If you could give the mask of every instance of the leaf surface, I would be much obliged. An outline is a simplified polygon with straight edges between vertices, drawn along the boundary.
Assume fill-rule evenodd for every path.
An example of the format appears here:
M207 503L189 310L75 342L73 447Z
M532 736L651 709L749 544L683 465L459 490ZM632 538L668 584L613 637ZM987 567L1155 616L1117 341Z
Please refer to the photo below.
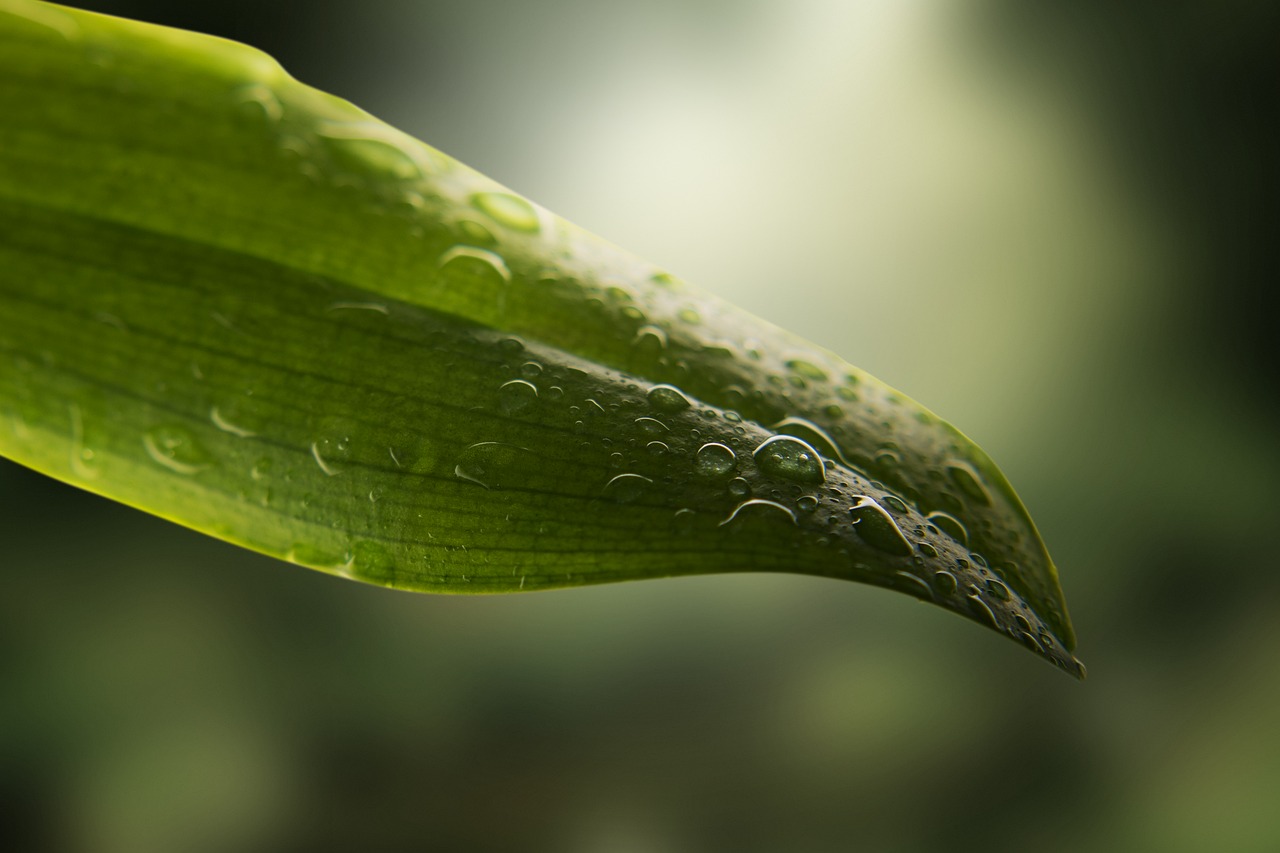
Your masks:
M1056 571L1026 510L995 464L960 432L912 400L843 361L604 242L347 103L301 84L259 51L223 40L21 0L0 2L0 453L63 480L261 552L361 581L431 592L510 592L630 579L735 571L786 571L859 581L904 591L1004 632L1073 674L1082 675Z

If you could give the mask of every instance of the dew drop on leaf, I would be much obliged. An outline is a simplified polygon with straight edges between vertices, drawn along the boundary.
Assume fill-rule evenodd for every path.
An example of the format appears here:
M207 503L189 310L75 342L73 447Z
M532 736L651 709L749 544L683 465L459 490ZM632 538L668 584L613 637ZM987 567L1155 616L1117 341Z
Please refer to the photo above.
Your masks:
M949 476L965 495L983 505L991 505L991 497L976 471L969 465L963 462L953 461L948 463L947 468Z
M513 485L521 480L523 473L527 473L530 467L536 465L536 455L528 449L500 442L488 441L470 445L461 454L454 470L455 475L461 479L480 485L488 489L501 489Z
M734 469L736 465L736 455L733 450L724 444L712 442L702 445L696 453L695 458L695 472L700 475L713 478L728 476Z
M500 404L504 412L512 414L518 413L527 409L537 400L538 392L536 386L525 380L516 379L505 382L499 389Z
M189 429L180 425L160 425L150 429L143 435L143 444L148 454L155 462L168 469L184 475L194 474L209 466L212 460Z
M633 473L624 473L614 477L607 482L604 488L604 494L619 503L630 503L640 498L647 490L653 481L649 478Z
M939 511L928 513L927 519L940 530L960 544L967 547L968 543L968 534L966 529L960 521L947 513Z
M690 407L690 402L680 390L670 385L663 384L655 386L649 391L647 396L650 404L655 410L666 413L677 413Z
M856 503L849 511L855 522L855 530L867 544L886 553L901 556L910 556L914 551L909 541L887 511L871 498L864 496L855 496Z
M820 456L812 446L800 439L786 435L775 435L761 443L754 452L754 458L758 467L767 474L799 483L814 485L821 484L825 479L824 468Z
M501 192L484 192L471 195L471 203L478 209L500 224L517 231L536 234L540 228L537 212L529 202L515 195Z

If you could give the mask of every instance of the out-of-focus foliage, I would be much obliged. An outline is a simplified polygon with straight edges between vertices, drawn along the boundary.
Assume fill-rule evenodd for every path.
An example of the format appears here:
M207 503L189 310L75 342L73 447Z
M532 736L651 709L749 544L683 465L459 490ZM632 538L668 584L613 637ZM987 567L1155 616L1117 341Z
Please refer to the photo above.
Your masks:
M266 562L13 469L2 469L4 718L0 738L5 831L34 849L459 848L474 850L1034 850L1268 851L1280 844L1280 763L1277 592L1268 499L1279 474L1276 358L1265 331L1276 257L1262 234L1279 193L1266 163L1274 141L1275 12L1265 4L1060 3L1055 15L1017 3L541 4L288 5L103 4L95 8L228 35L271 51L296 75L351 99L595 231L833 349L964 424L1017 482L1066 576L1091 680L1082 689L1017 650L893 595L816 579L704 578L484 600L399 596ZM734 268L711 249L734 245Z

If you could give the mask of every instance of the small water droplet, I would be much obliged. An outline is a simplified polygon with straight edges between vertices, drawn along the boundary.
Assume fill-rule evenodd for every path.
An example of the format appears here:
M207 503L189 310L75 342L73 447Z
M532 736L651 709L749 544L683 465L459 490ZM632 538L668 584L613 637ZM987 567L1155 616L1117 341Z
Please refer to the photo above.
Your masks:
M533 361L529 361L520 366L520 373L523 378L527 380L531 380L535 379L541 375L543 371L542 366L538 363Z
M885 495L882 499L882 503L895 513L903 514L908 512L908 505L901 499L893 495Z
M210 409L210 419L214 426L223 431L231 434L235 436L245 438L252 437L256 435L253 431L237 425L226 418L216 405Z
M488 441L472 444L463 451L454 469L455 475L461 479L480 485L487 489L503 489L527 478L531 468L537 465L537 456L525 448L499 442Z
M653 325L644 325L637 330L632 341L633 348L642 356L655 357L667 348L668 342L667 333L660 327Z
M724 444L712 442L701 446L695 456L695 472L700 475L715 478L727 476L736 468L736 455L733 450Z
M499 387L499 398L501 407L506 413L515 414L527 409L538 399L538 390L533 384L525 380L510 380Z
M690 407L690 402L679 389L669 385L663 384L654 386L648 393L648 399L651 406L658 411L671 414L680 412Z
M604 493L619 503L629 503L638 499L646 492L653 481L647 477L632 473L624 473L616 476L609 480L604 487Z
M918 551L927 558L935 558L938 556L938 552L934 546L926 542L922 542L917 545Z
M649 453L655 455L659 455L667 453L670 449L668 445L661 441L651 441L646 446Z
M421 144L406 135L380 122L370 120L353 122L321 122L316 129L317 134L324 142L334 162L339 168L364 176L371 175L400 180L422 179L427 158L417 149Z
M283 109L279 100L271 89L262 83L254 83L238 87L234 93L234 99L246 114L273 125L280 120L283 114Z
M537 210L526 200L513 194L502 192L482 192L471 195L471 204L500 224L517 231L529 233L536 233L541 229Z
M866 496L854 496L857 502L849 511L854 520L855 529L861 538L871 546L887 553L902 556L910 556L914 552L910 542L887 511L874 500Z
M800 359L792 359L785 362L788 368L806 379L822 381L826 380L828 376L822 369L810 362Z
M979 475L975 469L967 463L956 461L948 462L947 469L949 475L956 486L970 498L983 505L991 505L991 498Z
M944 512L936 511L928 514L927 519L939 529L957 542L962 546L967 547L968 543L968 533L963 524L956 518Z
M971 594L966 597L970 611L980 618L980 620L992 627L998 628L999 624L993 612L990 607L979 595Z
M803 495L797 499L796 504L798 509L804 512L811 512L817 508L818 504L818 499L811 495Z
M992 579L988 579L986 586L988 592L996 599L1000 601L1007 601L1010 597L1010 592L1007 586L999 580Z
M934 573L934 582L939 592L944 595L952 595L958 590L958 582L954 575L947 571L938 571Z
M644 433L650 435L661 435L669 432L669 428L665 424L658 420L650 417L640 417L635 419L635 424Z
M468 285L490 286L509 283L510 273L503 259L492 251L464 245L455 245L442 254L438 263L439 276L446 282L464 287Z
M703 322L700 314L693 308L686 307L678 310L677 316L681 321L691 325L699 325Z
M848 466L848 464L839 447L832 436L820 427L806 419L794 416L785 418L771 426L773 432L795 436L804 440L824 454Z
M796 524L796 517L793 511L787 507L774 501L760 498L753 498L738 505L724 521L720 522L720 526L725 526L738 519L745 513L752 517L784 519Z
M803 440L787 435L775 435L761 443L754 452L753 456L758 467L765 473L795 482L813 485L822 484L825 479L825 472L820 456L814 448Z
M180 425L160 425L150 429L143 435L143 444L149 455L155 462L175 472L186 475L192 475L208 467L212 460L189 429Z
M491 247L497 244L497 240L491 231L481 223L471 219L463 218L454 223L461 242L480 247Z
M729 482L728 486L728 490L731 495L737 498L748 498L752 493L752 489L747 480L741 477L736 477Z

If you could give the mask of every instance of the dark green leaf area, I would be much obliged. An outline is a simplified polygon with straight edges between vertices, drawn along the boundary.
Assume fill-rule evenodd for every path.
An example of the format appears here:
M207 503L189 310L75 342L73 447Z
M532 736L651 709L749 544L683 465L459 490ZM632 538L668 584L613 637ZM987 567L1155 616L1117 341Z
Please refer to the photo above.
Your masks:
M9 444L41 449L35 467L162 515L170 502L191 526L333 573L399 588L446 592L498 592L709 572L790 571L857 580L909 592L1013 635L1071 672L1077 666L1041 620L990 568L974 563L967 549L887 488L798 437L775 433L687 394L528 340L252 257L7 200L0 204L0 313L25 322L0 325L0 430Z

